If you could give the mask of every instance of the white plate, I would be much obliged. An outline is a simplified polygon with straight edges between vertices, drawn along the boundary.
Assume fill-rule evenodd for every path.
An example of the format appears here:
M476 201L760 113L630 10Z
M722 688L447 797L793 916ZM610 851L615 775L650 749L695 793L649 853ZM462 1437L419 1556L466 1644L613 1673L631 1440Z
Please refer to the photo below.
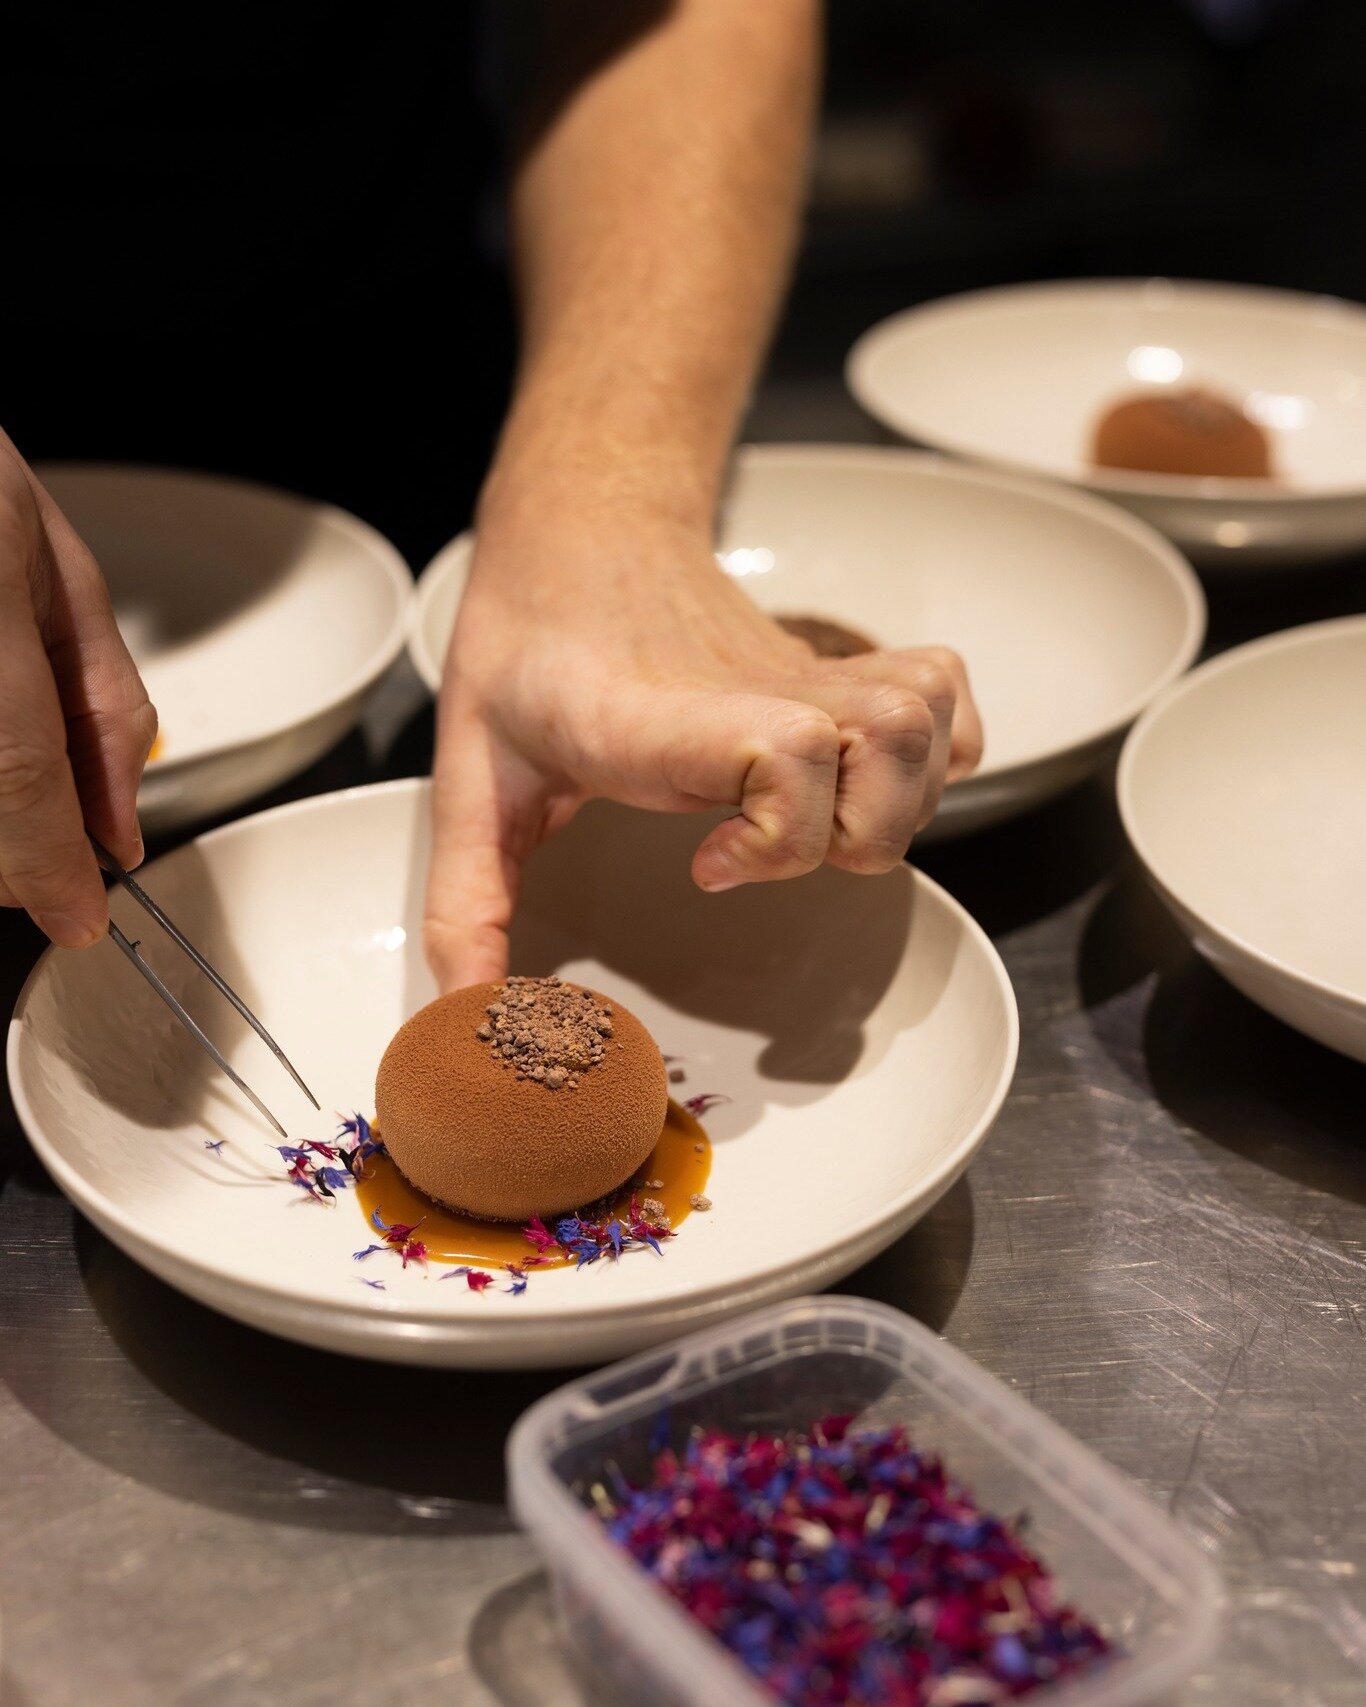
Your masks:
M516 933L513 963L529 972L557 969L607 990L638 1012L667 1052L686 1057L686 1094L713 1090L733 1099L705 1117L715 1145L711 1212L691 1216L663 1257L631 1253L619 1265L533 1274L526 1295L484 1294L378 1257L362 1270L350 1257L369 1235L351 1195L329 1208L286 1186L268 1127L204 1059L111 945L45 956L23 990L9 1034L9 1080L22 1123L58 1184L113 1241L172 1285L242 1321L320 1346L400 1361L481 1367L559 1364L607 1358L754 1305L832 1283L894 1240L949 1187L983 1140L1011 1081L1017 1043L1017 1015L1005 969L979 928L942 889L905 868L874 880L827 872L707 898L690 883L689 854L707 822L595 805L533 859ZM371 1110L377 1061L398 1023L433 993L418 944L427 842L428 785L414 780L309 799L217 830L149 866L146 885L277 1035L329 1112L316 1116L257 1041L120 894L113 905L178 994L187 993L239 1070L277 1108L296 1140L332 1134L332 1108Z
M1203 638L1206 608L1197 580L1180 556L1151 530L1096 500L903 450L844 446L746 446L738 455L720 527L721 559L765 610L835 617L889 646L940 643L964 656L987 729L985 759L975 775L948 790L926 840L970 831L1015 815L1081 780L1102 762L1111 743L1157 692L1191 664ZM464 535L441 552L419 579L409 621L409 645L415 666L434 692L472 548Z
M400 653L411 575L397 550L373 528L335 507L225 477L134 467L56 464L39 468L39 476L102 566L120 625L160 716L164 755L148 767L138 800L143 829L154 834L220 813L274 786L309 765L356 724L365 693Z
M1200 667L1148 711L1126 742L1118 774L1119 802L1127 834L1157 887L1201 952L1247 996L1302 1032L1366 1062L1366 616L1309 625L1239 647Z
M1258 288L1152 280L1080 281L1008 287L954 297L903 312L874 327L855 343L846 366L847 383L862 406L883 425L917 442L974 460L1066 481L1110 497L1158 527L1203 565L1234 567L1310 561L1366 547L1366 309L1336 299ZM1117 398L1152 385L1205 386L1236 399L1269 430L1281 481L1210 479L1095 470L1089 463L1090 438L1098 415Z

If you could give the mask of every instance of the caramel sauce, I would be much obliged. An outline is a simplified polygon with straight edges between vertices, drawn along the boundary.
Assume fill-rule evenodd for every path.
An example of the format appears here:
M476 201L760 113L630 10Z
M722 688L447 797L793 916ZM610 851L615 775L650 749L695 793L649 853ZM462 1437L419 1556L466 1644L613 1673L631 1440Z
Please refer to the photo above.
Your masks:
M385 1222L422 1223L416 1236L426 1245L428 1261L495 1267L524 1262L536 1253L517 1225L479 1220L447 1209L415 1189L383 1151L370 1159L355 1194L368 1225L376 1208ZM703 1193L710 1173L712 1149L701 1124L670 1099L663 1132L653 1152L640 1171L640 1180L662 1180L662 1187L627 1186L612 1197L601 1219L625 1218L633 1192L640 1201L648 1197L661 1202L674 1230L692 1213L691 1196ZM546 1268L570 1265L573 1259L563 1254L547 1253L548 1260L538 1266ZM554 1216L546 1221L552 1233Z

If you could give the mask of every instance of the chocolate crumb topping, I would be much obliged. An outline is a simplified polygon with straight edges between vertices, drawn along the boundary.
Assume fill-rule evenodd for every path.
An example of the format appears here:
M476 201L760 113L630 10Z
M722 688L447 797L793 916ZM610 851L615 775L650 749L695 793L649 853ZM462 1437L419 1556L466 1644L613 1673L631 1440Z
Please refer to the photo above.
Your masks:
M529 1079L549 1090L578 1089L580 1074L603 1063L606 1040L613 1038L613 1011L587 990L554 977L542 978L511 976L495 991L495 999L486 1006L486 1019L476 1027L476 1036L488 1045L502 1065L512 1067L518 1080Z

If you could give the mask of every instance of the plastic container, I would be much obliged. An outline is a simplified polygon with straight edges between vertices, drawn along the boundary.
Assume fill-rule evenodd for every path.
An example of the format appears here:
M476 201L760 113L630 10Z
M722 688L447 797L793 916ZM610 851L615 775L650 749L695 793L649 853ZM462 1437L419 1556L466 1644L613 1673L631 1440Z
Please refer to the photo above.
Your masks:
M903 1423L917 1446L937 1452L987 1511L1029 1517L1029 1544L1058 1580L1062 1593L1124 1649L1095 1670L1031 1693L1031 1707L1132 1707L1162 1701L1212 1649L1222 1599L1218 1578L1205 1556L1129 1482L1052 1422L921 1325L885 1307L850 1297L799 1299L691 1336L566 1385L537 1403L519 1420L508 1441L509 1484L514 1513L535 1539L548 1566L567 1640L598 1701L608 1699L660 1707L772 1707L773 1697L608 1539L589 1509L590 1489L610 1462L632 1479L642 1477L665 1439L679 1447L696 1424L742 1432L804 1429L824 1414L856 1410L879 1424Z

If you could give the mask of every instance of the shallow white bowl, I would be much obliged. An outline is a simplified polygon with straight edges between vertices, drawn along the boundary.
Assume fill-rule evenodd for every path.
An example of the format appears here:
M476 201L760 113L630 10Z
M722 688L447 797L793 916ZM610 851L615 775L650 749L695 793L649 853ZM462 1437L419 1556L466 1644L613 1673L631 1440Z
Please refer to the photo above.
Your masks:
M267 790L309 765L356 724L365 694L400 653L411 575L397 550L371 527L339 508L220 476L121 466L57 464L38 469L42 482L98 559L111 591L118 621L159 713L164 755L149 766L138 798L143 830L156 833L215 815Z
M1231 567L1306 562L1366 547L1366 309L1336 299L1248 287L1153 280L1080 281L1008 287L953 297L899 313L863 334L850 353L845 371L851 391L871 416L902 436L961 457L1069 482L1114 499L1157 527L1203 565ZM1205 385L1238 401L1269 430L1280 481L1210 479L1095 470L1088 459L1095 420L1111 402L1146 387Z
M1366 616L1309 625L1239 647L1203 665L1150 709L1127 740L1118 773L1119 802L1127 834L1157 888L1202 953L1245 994L1293 1027L1359 1060L1366 1061Z
M1084 778L1148 701L1193 661L1204 635L1205 605L1196 577L1167 542L1120 512L1081 495L955 465L916 452L876 447L778 445L745 447L738 453L719 531L722 561L765 610L835 617L889 646L946 643L964 656L986 726L986 753L978 773L949 789L925 840L967 832L1022 812ZM416 669L435 691L473 545L468 534L448 545L420 577L409 619L409 646Z
M617 1265L533 1275L527 1295L483 1294L378 1256L361 1270L350 1257L370 1236L350 1193L328 1208L285 1185L269 1128L205 1059L111 946L45 956L23 990L9 1034L9 1079L20 1118L56 1182L112 1240L175 1287L245 1322L320 1346L400 1361L486 1367L568 1363L606 1358L759 1303L829 1284L890 1243L948 1188L983 1140L1011 1081L1017 1045L1017 1015L1006 972L983 933L948 894L906 867L875 880L829 871L707 898L689 880L689 855L707 822L594 805L533 858L514 938L514 965L529 972L558 970L608 991L639 1014L667 1052L686 1058L684 1096L712 1090L732 1098L705 1118L715 1145L711 1212L690 1217L662 1258L635 1252ZM418 947L428 832L428 784L414 780L314 798L223 827L150 865L145 883L273 1031L330 1112L314 1115L256 1039L120 894L113 907L176 992L189 1001L238 1068L283 1116L294 1139L332 1135L332 1108L371 1110L376 1064L398 1023L434 993Z

